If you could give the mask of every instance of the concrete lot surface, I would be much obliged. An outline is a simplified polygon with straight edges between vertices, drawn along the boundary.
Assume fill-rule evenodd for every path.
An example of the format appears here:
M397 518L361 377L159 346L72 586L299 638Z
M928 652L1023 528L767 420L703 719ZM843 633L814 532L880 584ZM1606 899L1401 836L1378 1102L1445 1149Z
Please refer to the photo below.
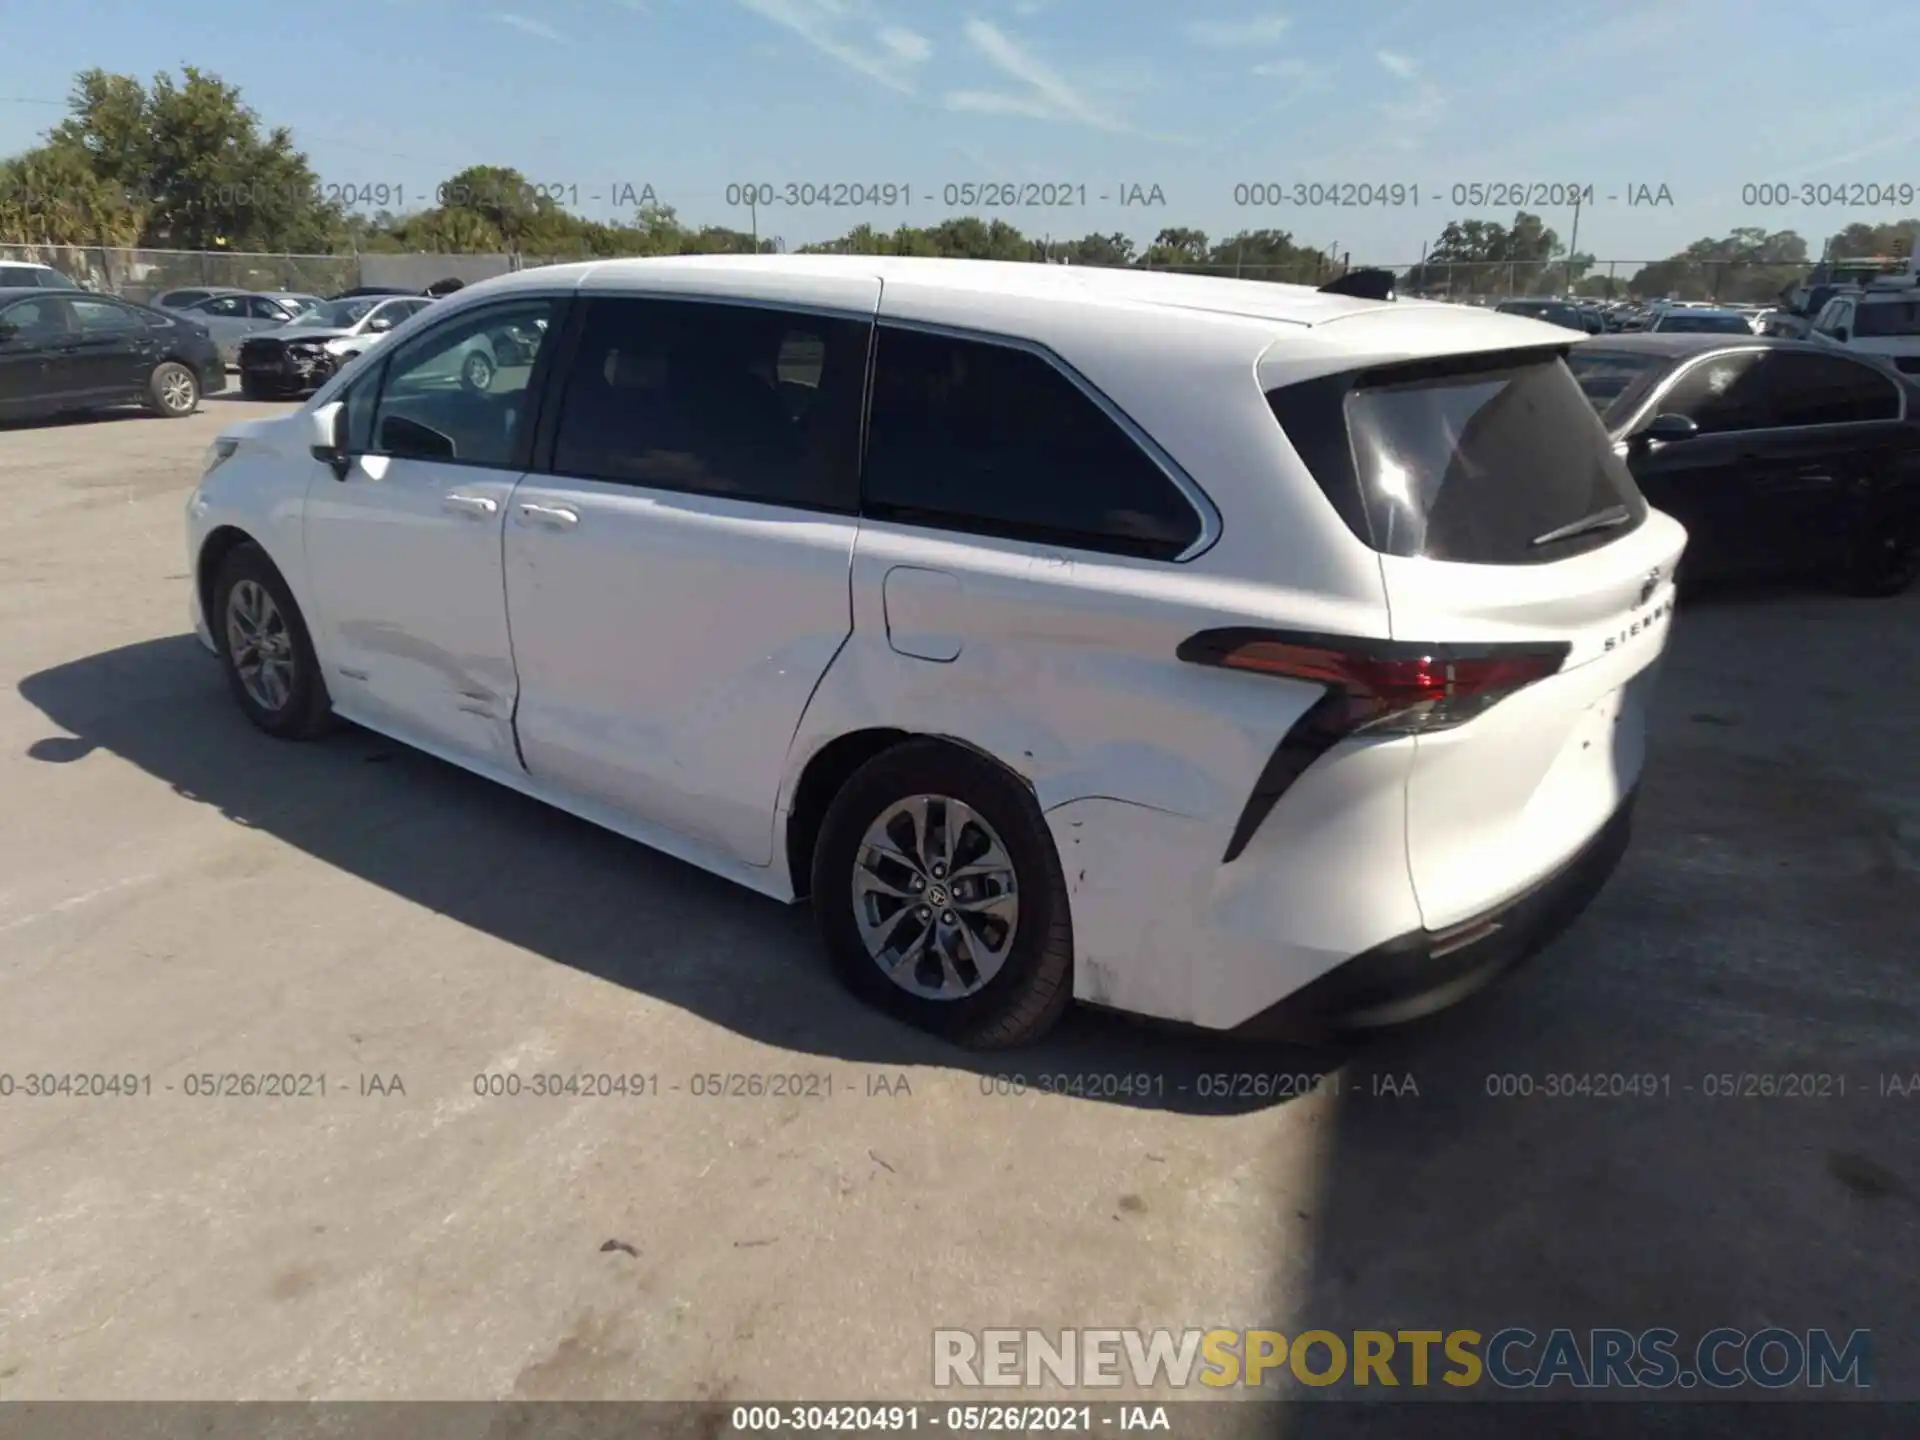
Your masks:
M1876 1393L1920 1395L1920 597L1855 602L1800 588L1704 597L1683 607L1667 665L1637 837L1621 872L1579 926L1529 967L1462 1010L1338 1055L1233 1046L1079 1014L1042 1049L985 1063L899 1029L843 996L816 955L807 918L360 731L307 747L274 743L249 729L186 629L182 510L204 446L225 422L281 409L216 398L180 423L137 416L0 429L0 967L0 1228L0 1398L926 1398L935 1327L1620 1328L1870 1328ZM1004 1074L1137 1077L1133 1095L989 1094ZM25 1097L27 1075L139 1076L135 1095ZM534 1098L537 1074L638 1075L644 1094ZM1223 1096L1218 1075L1332 1075L1310 1097ZM1545 1097L1552 1075L1648 1076L1653 1095ZM325 1077L295 1098L195 1093L241 1073ZM807 1076L802 1097L705 1095L731 1076Z

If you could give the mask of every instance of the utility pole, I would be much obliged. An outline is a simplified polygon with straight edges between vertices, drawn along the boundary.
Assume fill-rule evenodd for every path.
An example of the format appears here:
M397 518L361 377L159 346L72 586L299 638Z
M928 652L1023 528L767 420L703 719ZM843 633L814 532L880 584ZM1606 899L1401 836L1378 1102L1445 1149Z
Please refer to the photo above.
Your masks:
M1567 271L1568 291L1570 295L1575 287L1574 283L1573 268L1577 251L1577 241L1581 210L1581 195L1577 186L1575 192L1572 231L1568 249Z

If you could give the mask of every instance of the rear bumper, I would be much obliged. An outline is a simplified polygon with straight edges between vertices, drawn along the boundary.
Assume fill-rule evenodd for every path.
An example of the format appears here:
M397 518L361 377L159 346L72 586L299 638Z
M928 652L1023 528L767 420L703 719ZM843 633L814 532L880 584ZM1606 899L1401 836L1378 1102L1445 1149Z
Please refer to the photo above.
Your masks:
M1345 962L1239 1026L1232 1032L1247 1038L1284 1037L1328 1029L1365 1029L1411 1021L1463 1000L1535 954L1564 932L1598 895L1619 864L1629 840L1637 791L1629 793L1607 822L1580 851L1526 891L1495 908L1439 931L1415 930L1385 942Z

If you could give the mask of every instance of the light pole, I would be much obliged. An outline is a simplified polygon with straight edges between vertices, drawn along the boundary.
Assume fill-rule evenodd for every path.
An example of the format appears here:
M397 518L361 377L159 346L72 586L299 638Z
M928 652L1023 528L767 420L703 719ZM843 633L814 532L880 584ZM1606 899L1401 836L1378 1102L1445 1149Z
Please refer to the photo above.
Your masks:
M1573 268L1577 251L1577 240L1581 209L1581 192L1576 188L1572 229L1568 252L1567 270L1568 290L1571 295L1574 288Z

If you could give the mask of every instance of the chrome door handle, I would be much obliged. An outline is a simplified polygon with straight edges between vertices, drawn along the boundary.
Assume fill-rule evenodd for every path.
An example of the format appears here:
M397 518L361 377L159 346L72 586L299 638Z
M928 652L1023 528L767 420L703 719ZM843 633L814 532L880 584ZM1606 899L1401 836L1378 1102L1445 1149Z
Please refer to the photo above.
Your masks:
M549 506L524 501L520 507L522 516L530 521L556 528L568 528L578 523L579 517L576 511L565 507Z
M497 512L498 506L496 501L488 497L453 494L445 497L444 508L449 511L480 516L489 516Z

